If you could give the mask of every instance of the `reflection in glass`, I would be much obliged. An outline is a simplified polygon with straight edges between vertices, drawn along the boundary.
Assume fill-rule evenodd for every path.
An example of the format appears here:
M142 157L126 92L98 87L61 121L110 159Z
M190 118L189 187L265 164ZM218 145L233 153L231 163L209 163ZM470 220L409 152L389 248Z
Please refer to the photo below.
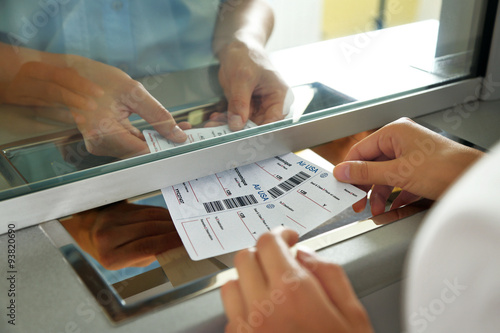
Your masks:
M321 117L453 80L474 75L487 2L482 0L472 1L368 1L347 4L337 0L313 1L292 0L198 1L165 0L157 3L125 1L106 3L99 1L33 1L3 3L0 12L0 51L3 60L0 81L0 198L4 199L136 165ZM213 139L206 144L194 144L151 155L142 133L143 129L154 129L172 141L180 142L187 138L183 131L193 127L227 125L233 130L240 130L248 119L262 126Z

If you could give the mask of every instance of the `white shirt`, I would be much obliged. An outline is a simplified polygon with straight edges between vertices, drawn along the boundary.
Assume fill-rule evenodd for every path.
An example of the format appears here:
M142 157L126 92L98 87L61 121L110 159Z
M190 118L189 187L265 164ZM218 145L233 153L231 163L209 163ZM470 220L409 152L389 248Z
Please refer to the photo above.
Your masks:
M499 196L500 182L500 144L495 149L476 164L452 187L439 203L429 214L414 243L408 259L404 319L407 332L500 332L500 200Z

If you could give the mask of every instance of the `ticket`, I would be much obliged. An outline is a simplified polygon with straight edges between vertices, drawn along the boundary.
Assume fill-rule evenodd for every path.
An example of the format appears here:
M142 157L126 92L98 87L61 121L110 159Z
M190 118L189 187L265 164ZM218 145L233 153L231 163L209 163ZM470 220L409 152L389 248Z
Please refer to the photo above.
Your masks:
M320 225L361 199L365 196L365 192L351 185L337 182L332 173L292 153L265 160L189 181L162 189L163 194L175 226L191 259L200 260L232 252L255 245L260 235L278 226L282 226L295 230L302 235Z
M176 147L181 146L211 138L222 136L232 132L227 124L220 126L203 128L199 128L187 130L185 132L187 135L187 140L182 143L176 143L169 140L160 135L157 131L153 130L144 130L143 133L146 139L146 141L151 152L157 152ZM257 126L256 124L249 120L248 121L243 129L251 128Z

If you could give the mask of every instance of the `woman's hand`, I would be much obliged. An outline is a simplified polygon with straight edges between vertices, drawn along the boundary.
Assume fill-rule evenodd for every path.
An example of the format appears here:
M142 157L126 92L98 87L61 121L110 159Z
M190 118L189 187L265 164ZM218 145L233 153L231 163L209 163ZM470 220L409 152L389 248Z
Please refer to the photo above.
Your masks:
M240 279L226 283L221 289L221 293L228 321L225 332L347 332L351 333L372 332L368 316L356 296L345 273L340 266L326 262L313 254L299 250L295 260L288 247L296 243L298 236L293 230L278 229L260 237L254 249L240 251L235 258L235 265Z
M419 125L407 118L402 118L385 126L353 146L345 158L345 162L340 163L335 167L333 172L336 179L343 182L355 184L367 192L372 187L370 199L372 214L376 215L384 212L386 202L394 187L398 187L403 190L394 201L391 208L396 208L410 203L421 197L434 200L440 197L447 188L474 162L484 154L477 150L461 145ZM355 211L363 211L367 201L366 197L353 206Z

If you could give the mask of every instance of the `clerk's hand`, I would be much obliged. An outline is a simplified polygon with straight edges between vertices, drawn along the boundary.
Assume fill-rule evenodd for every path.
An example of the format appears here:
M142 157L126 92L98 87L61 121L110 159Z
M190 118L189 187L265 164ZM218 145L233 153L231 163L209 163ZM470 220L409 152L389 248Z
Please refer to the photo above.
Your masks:
M167 250L181 246L182 244L173 224L169 213L165 208L131 204L125 202L121 202L109 206L76 214L69 219L61 222L82 249L88 253L107 269L114 270L132 266L138 267L147 266L156 260L156 255Z
M146 90L142 84L134 80L120 69L82 57L74 56L68 56L70 65L77 70L80 75L97 84L103 89L104 94L97 99L97 107L81 109L75 108L71 109L77 125L84 138L87 150L91 153L97 155L105 155L123 158L148 153L148 148L142 133L129 122L128 118L132 113L136 113L153 126L160 134L174 142L184 142L187 137L183 130L192 127L187 123L182 123L178 125L170 113Z
M289 247L297 242L298 236L293 230L278 229L270 233L262 235L258 241L255 249L240 251L235 258L235 265L240 279L226 283L220 291L228 320L225 332L347 332L351 333L372 332L368 316L356 296L345 273L340 266L323 261L315 255L298 250L297 260L291 255Z
M3 103L27 106L52 107L61 107L81 109L89 109L93 110L97 108L97 104L96 99L102 96L104 93L103 89L97 84L81 76L74 68L68 67L60 67L40 62L32 61L23 64L15 76L12 81L2 84L1 95L0 101ZM69 111L65 110L66 114L69 115Z
M406 118L402 118L385 126L353 146L345 158L345 162L338 164L334 169L334 176L340 181L355 184L366 191L372 188L370 199L372 214L376 215L384 212L386 202L394 187L398 187L403 190L393 202L391 209L406 205L422 197L434 200L440 197L447 188L475 161L484 154L479 151L459 144L425 128ZM352 206L355 211L363 211L367 201L366 197Z
M241 130L249 119L259 125L274 122L284 118L285 98L289 88L273 67L263 47L250 47L239 41L234 41L222 48L218 55L220 61L219 80L228 101L227 121L231 130Z

